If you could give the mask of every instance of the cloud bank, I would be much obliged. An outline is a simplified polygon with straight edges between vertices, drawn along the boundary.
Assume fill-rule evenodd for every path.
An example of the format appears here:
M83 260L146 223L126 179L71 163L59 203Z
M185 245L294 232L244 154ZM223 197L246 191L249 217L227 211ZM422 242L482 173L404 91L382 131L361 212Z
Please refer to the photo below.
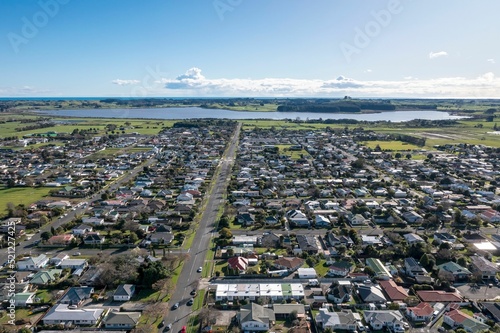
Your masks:
M342 97L346 95L357 97L396 97L435 98L500 98L500 79L491 72L473 78L459 77L449 77L429 79L421 79L409 76L399 80L358 80L346 77L342 75L330 80L278 78L246 79L206 78L200 68L193 67L175 78L162 78L155 81L161 88L148 91L148 95L152 96L229 97ZM115 80L123 85L127 82L139 82L136 80Z

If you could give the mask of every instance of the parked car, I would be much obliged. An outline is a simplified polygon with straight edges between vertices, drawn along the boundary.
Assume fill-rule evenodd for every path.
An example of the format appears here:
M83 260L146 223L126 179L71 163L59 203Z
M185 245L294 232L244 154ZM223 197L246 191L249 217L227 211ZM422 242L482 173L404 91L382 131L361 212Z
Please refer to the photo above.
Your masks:
M201 273L202 271L202 267L199 267L197 270L198 273Z
M165 328L164 331L170 331L172 327L172 324L168 324Z
M174 310L178 308L179 307L179 303L178 302L176 303L172 306L172 310L173 308Z
M196 289L194 289L190 292L190 296L191 295L195 296L196 294Z
M164 326L165 326L165 321L163 320L159 323L158 327L160 327L160 328Z
M189 306L193 305L194 301L194 298L191 298L187 303L188 307Z
M180 329L179 333L186 333L186 326L182 326L181 331Z

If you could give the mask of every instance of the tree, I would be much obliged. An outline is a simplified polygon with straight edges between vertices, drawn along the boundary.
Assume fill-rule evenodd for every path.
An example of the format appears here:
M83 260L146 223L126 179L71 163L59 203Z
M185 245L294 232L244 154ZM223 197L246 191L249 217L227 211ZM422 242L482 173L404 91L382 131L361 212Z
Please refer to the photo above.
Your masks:
M46 241L52 237L52 236L51 232L46 231L42 233L41 234L40 236L43 241Z
M402 156L403 155L399 152L398 151L395 155L396 160L397 159L400 159Z
M365 273L372 277L375 275L375 271L370 267L366 266L364 269L364 273Z
M150 287L157 281L165 278L170 277L171 273L163 264L161 261L157 261L149 263L147 267L143 269L142 274L142 281L146 287Z

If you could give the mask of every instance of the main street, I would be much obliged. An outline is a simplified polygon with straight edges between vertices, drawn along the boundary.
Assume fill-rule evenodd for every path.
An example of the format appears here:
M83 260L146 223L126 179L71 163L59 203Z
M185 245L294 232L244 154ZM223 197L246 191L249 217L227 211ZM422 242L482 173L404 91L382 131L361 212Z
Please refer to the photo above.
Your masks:
M169 307L178 302L181 306L173 311L172 307L165 319L166 324L172 323L172 331L176 332L180 330L182 326L187 326L188 320L192 313L191 306L186 305L187 301L192 297L190 293L197 285L202 273L198 273L197 269L204 266L205 260L211 237L215 234L215 223L219 209L225 202L224 195L227 188L231 173L232 166L236 155L236 151L241 127L241 123L239 123L229 143L225 154L222 158L215 172L212 187L212 191L209 195L204 209L191 247L189 250L189 256L185 261L173 294L169 303Z

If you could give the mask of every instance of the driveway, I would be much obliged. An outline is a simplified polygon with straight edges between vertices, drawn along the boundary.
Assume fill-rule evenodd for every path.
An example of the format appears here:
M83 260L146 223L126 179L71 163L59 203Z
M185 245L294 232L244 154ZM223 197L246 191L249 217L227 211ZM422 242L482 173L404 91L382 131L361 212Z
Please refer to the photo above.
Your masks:
M494 300L495 298L500 299L500 288L496 287L497 286L489 287L487 285L465 284L454 288L456 288L462 296L469 299L474 301L481 300Z

